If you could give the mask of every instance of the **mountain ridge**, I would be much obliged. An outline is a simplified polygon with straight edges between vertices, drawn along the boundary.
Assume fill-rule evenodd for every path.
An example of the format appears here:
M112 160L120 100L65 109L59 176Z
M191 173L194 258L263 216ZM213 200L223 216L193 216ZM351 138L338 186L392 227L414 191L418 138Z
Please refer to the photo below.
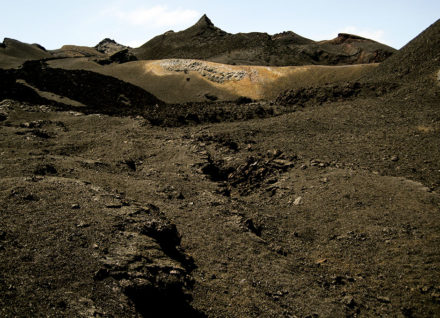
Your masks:
M215 26L213 22L205 14L192 26L182 31L176 32L167 32L148 41L138 48L132 50L136 58L145 60L154 59L179 58L198 59L227 64L274 66L313 65L339 65L373 63L381 62L393 54L396 50L378 42L355 35L340 33L336 39L317 42L299 35L291 31L270 35L268 33L256 32L231 34Z

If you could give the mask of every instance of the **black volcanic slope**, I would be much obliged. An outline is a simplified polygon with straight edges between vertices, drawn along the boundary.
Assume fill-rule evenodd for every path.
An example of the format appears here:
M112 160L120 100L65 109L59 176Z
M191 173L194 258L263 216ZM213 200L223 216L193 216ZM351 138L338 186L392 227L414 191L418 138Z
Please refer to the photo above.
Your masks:
M406 45L389 59L378 67L371 76L377 79L393 80L400 79L422 81L427 80L432 75L440 70L440 19L439 19Z
M316 42L298 35L292 32L286 32L270 36L266 33L246 33L230 34L216 27L205 14L195 25L183 31L177 33L170 31L156 37L133 51L138 59L190 58L230 64L259 65L281 66L288 65L307 65L311 64L328 65L335 65L369 63L381 62L394 53L395 49L371 40L348 34L340 34L334 40Z
M38 91L44 92L67 98L85 105L81 110L85 112L99 112L107 114L123 114L127 115L134 114L138 115L150 111L159 105L163 105L164 103L151 94L139 87L122 81L112 77L103 75L93 72L81 70L66 70L47 67L45 63L41 61L27 61L20 69L14 70L0 70L0 100L10 98L22 101L34 103L48 102L43 96L39 96Z

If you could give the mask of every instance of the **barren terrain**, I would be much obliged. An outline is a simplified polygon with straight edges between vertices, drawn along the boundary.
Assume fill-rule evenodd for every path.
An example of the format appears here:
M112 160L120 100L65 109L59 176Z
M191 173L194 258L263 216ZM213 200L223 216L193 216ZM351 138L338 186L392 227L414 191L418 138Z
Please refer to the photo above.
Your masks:
M20 67L0 71L0 316L5 317L45 316L50 317L306 317L440 317L440 26L439 21L380 65L282 67L223 65L204 61L175 59L99 65L87 58L27 62ZM197 88L205 99L197 99ZM178 81L194 84L192 89Z

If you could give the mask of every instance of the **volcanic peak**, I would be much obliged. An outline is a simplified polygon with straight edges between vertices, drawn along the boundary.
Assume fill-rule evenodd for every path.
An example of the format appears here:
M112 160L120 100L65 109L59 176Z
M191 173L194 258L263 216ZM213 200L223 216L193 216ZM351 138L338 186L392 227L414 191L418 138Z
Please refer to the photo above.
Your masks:
M210 20L206 14L204 14L198 21L194 26L195 27L214 27L214 25L211 20Z

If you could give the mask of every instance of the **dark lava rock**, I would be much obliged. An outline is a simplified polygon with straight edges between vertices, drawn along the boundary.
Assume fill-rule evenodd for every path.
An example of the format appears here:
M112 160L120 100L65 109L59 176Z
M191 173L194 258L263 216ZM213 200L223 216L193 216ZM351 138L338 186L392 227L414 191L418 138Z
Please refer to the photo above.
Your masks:
M129 51L129 49L125 49L115 53L110 56L110 60L113 62L120 63L124 63L137 60L136 56Z
M355 306L356 303L355 302L353 296L349 295L346 295L342 300L342 301L346 306L351 308Z
M137 60L136 56L128 49L124 49L120 51L118 51L110 56L109 58L105 59L100 59L96 60L97 63L103 65L107 65L113 63L118 63L120 64Z
M39 175L53 175L57 174L57 171L55 167L51 164L41 164L43 165L39 165L34 171L34 174Z
M240 195L249 195L252 190L259 188L268 180L272 180L274 176L279 172L284 172L294 167L294 161L298 158L295 156L287 157L280 152L278 153L275 149L275 153L269 152L267 156L263 156L255 157L251 156L246 158L243 164L229 166L222 160L214 160L208 153L208 163L202 167L202 172L210 177L211 180L219 182L226 182L229 187L238 188Z
M283 105L298 105L303 106L307 104L321 104L327 102L333 102L352 99L358 97L377 97L389 93L398 87L398 85L394 83L387 83L383 82L379 83L373 83L348 82L340 84L329 84L318 87L312 87L288 90L280 94L276 99L276 103Z
M0 77L0 88L0 98L9 98L32 102L38 104L53 104L54 102L45 99L41 97L33 90L26 86L16 83L16 79L22 79L40 90L47 92L51 92L61 96L64 96L82 103L87 106L81 109L85 113L94 113L99 112L107 114L116 114L137 115L151 112L156 105L163 105L164 103L151 94L139 87L122 81L112 77L99 74L94 72L81 70L66 70L48 67L44 62L36 61L30 61L23 64L22 68L15 70L0 71L6 73Z
M128 47L120 44L113 40L108 38L106 38L103 40L95 46L95 49L100 52L109 55L115 54L117 52L123 50L128 49Z

